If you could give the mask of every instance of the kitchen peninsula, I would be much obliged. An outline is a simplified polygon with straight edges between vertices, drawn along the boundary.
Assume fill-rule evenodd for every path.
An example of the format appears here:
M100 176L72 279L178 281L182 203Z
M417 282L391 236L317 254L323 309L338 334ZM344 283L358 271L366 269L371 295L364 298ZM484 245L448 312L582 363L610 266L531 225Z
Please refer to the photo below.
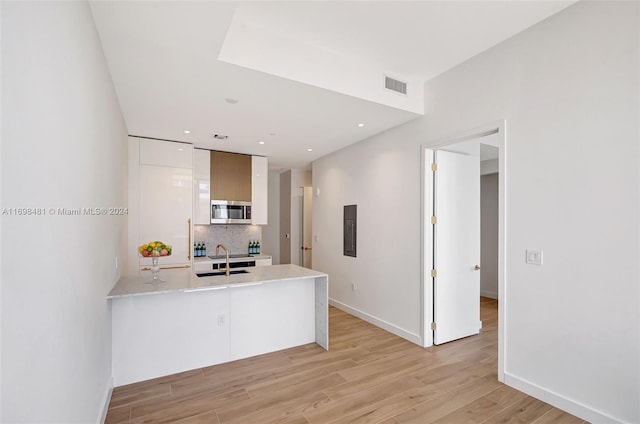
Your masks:
M168 269L160 271L160 278L166 282L150 284L151 273L146 272L138 276L121 278L108 296L112 306L112 368L115 386L122 385L314 342L328 350L328 275L294 265L275 265L252 268L246 273L223 276L198 277L191 269Z

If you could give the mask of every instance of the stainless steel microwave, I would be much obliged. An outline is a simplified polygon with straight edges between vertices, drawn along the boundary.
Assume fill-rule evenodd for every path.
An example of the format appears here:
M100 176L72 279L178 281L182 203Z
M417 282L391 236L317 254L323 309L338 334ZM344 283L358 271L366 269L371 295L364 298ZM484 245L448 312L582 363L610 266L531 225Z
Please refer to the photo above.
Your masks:
M251 202L216 200L211 200L211 224L251 224Z

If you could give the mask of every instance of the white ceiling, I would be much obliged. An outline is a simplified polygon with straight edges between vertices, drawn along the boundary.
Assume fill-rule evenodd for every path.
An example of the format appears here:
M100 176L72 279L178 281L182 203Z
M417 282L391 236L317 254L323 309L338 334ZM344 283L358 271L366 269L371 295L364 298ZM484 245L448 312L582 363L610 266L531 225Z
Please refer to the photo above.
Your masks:
M271 168L302 168L321 156L421 116L422 101L422 83L570 5L575 1L371 1L227 2L205 1L92 1L91 7L130 135L189 142L199 147L268 156ZM409 82L409 96L390 93L382 88L383 73ZM229 135L226 141L213 140L212 134Z

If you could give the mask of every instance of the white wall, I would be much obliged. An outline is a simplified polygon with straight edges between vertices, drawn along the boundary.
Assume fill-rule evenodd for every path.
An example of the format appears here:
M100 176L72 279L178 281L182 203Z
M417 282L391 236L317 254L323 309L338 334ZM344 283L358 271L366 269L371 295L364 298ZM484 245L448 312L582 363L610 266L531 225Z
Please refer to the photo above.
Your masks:
M420 186L421 138L416 137L411 125L407 124L394 130L327 156L313 163L313 187L320 190L319 196L313 198L313 234L319 238L313 245L312 258L314 269L328 273L330 277L330 298L344 309L378 324L414 342L419 342L421 330L420 325ZM343 206L357 204L357 258L343 256ZM353 283L357 287L354 292L351 287Z
M3 2L2 7L2 208L53 208L126 207L126 130L88 4L84 2ZM47 213L43 216L2 216L2 351L1 384L2 422L90 423L99 421L111 384L110 309L106 296L119 277L115 264L117 257L121 268L126 248L126 216L55 216Z
M316 161L313 167L314 186L321 189L320 197L314 199L314 231L321 239L314 247L314 268L330 273L330 298L409 333L418 333L420 324L420 147L503 118L507 121L506 164L507 288L501 296L506 306L506 336L505 381L594 422L639 422L640 374L639 219L640 215L639 136L639 4L635 2L580 2L575 5L431 81L425 87L427 116ZM342 205L358 203L358 259L342 257L341 240ZM544 250L544 266L526 265L523 257L527 247ZM403 204L404 220L388 219L379 210ZM363 289L352 292L348 285L355 280Z

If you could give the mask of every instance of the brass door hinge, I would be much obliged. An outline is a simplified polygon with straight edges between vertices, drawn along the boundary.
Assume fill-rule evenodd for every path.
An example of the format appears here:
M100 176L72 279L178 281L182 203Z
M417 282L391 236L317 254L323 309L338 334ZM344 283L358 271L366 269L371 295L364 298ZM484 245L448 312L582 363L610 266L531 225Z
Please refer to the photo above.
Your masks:
M437 272L436 269L432 269L431 272L431 277L435 278L437 276Z
M432 163L431 165L431 169L433 172L437 171L438 167L437 163Z
M436 330L436 324L437 323L433 322L431 324L431 330L435 330L434 331Z
M435 224L433 225L437 224L437 218L436 216L432 216L431 219L431 224Z

